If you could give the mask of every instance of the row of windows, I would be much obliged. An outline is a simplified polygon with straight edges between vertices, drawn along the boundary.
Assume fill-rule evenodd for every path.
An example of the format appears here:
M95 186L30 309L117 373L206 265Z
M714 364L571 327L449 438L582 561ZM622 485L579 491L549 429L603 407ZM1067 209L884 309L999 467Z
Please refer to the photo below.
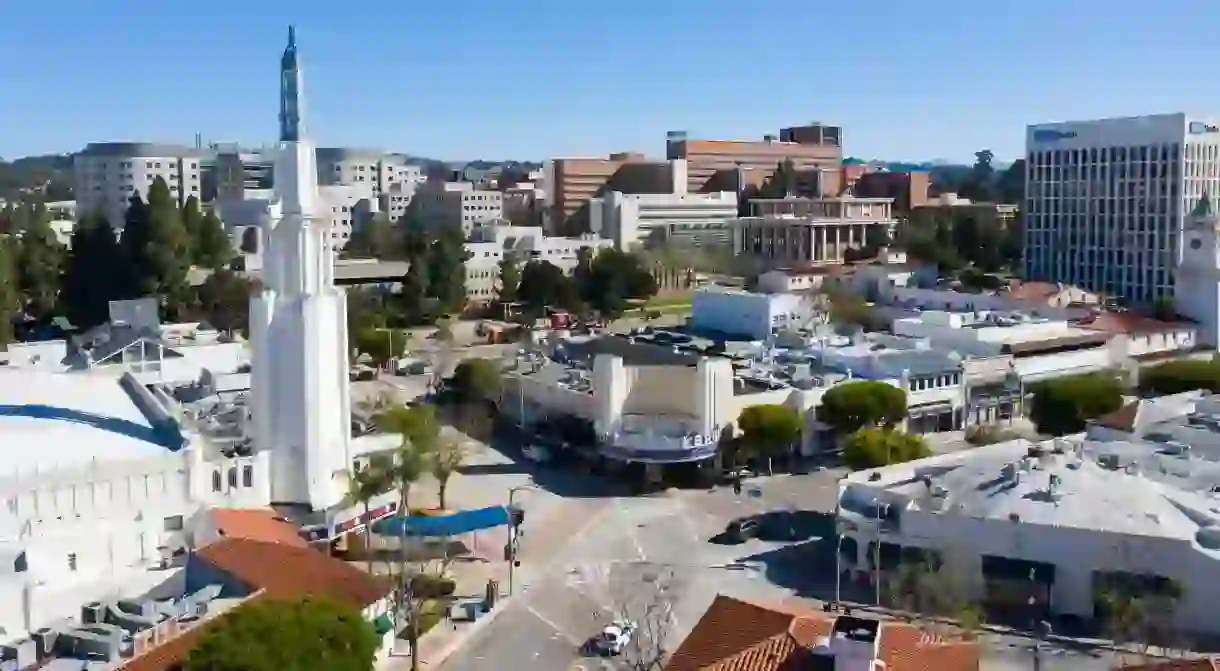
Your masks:
M242 466L241 471L241 486L245 488L253 487L253 480L254 470L252 465L247 464ZM212 476L212 488L213 492L220 492L224 490L223 483L222 474L220 470L214 470ZM228 488L233 489L238 487L238 468L235 466L228 468L227 476Z
M908 382L908 388L910 392L915 392L959 385L961 381L961 372L954 372L935 376L911 377Z

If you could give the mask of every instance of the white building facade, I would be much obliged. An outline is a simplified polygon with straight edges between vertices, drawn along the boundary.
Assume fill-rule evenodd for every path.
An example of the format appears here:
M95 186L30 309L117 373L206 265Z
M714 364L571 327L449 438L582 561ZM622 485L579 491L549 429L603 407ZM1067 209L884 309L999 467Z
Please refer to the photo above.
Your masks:
M112 227L121 231L130 198L137 194L146 200L149 188L158 176L164 179L174 197L181 203L193 195L201 199L200 166L200 152L184 146L168 144L119 142L90 143L74 157L76 212L81 215L101 210L106 214Z
M1026 199L1023 209L1025 230L1025 274L1026 278L1070 283L1137 303L1149 304L1158 297L1172 297L1176 269L1183 252L1183 230L1192 209L1203 193L1220 197L1220 123L1177 113L1124 118L1031 125L1026 130Z
M738 200L736 192L652 194L626 194L615 191L590 200L590 230L612 240L618 249L629 250L641 245L671 243L693 246L729 243L731 226L738 214ZM684 177L680 183L684 186L686 182Z
M702 331L719 333L760 341L768 339L776 329L801 327L812 314L813 303L809 298L791 293L758 293L716 286L708 286L695 291L692 297L691 325Z
M611 246L612 242L593 235L574 237L545 236L543 228L501 225L485 225L472 229L469 240L464 247L469 257L465 263L467 296L471 301L482 302L494 300L499 290L500 263L507 259L517 264L519 268L532 261L544 261L557 267L566 274L571 274L578 262L581 250L586 249L594 256L598 250Z

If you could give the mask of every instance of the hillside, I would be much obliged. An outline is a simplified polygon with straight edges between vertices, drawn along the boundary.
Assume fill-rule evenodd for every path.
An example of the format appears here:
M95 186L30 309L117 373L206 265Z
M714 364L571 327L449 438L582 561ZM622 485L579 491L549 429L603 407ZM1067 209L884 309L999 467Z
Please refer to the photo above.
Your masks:
M0 159L0 199L15 200L29 194L40 193L48 200L67 200L72 198L72 186L73 180L71 155L43 155L19 158L10 162Z

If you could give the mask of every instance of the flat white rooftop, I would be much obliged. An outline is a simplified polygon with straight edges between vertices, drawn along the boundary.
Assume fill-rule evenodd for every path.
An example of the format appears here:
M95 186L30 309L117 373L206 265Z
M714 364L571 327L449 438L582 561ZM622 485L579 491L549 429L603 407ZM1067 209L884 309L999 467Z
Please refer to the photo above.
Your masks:
M85 372L53 372L0 369L0 474L25 473L85 465L91 462L136 459L166 453L151 424L120 385L118 376Z
M1073 527L1105 532L1171 538L1190 542L1195 549L1220 559L1220 463L1149 442L1098 442L1079 439L1049 441L1036 445L1023 439L849 475L841 502L843 509L869 516L876 497L869 491L880 488L909 501L913 508L950 516L1002 519L1027 524Z

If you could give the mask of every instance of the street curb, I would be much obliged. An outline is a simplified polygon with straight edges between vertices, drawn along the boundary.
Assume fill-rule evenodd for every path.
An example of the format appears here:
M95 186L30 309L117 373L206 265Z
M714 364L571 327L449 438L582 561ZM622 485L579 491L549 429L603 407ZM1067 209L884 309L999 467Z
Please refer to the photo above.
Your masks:
M510 596L497 599L497 604L488 612L474 622L467 625L458 631L449 633L456 633L451 643L441 648L438 652L427 659L420 659L420 666L434 668L443 665L445 661L455 653L472 637L492 621L512 603L514 597ZM431 633L438 630L434 629L420 638L420 643ZM444 626L443 622L437 626ZM408 650L406 657L410 654Z

